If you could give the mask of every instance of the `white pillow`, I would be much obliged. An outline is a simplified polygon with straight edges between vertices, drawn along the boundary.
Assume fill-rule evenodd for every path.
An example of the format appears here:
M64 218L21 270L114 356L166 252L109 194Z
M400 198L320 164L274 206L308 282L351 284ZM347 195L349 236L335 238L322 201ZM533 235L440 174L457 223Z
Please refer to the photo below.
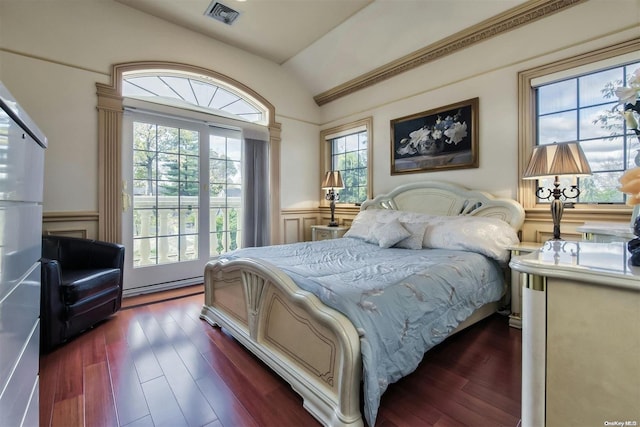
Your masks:
M509 257L509 251L505 248L519 242L516 232L508 223L498 218L467 216L437 216L419 213L382 209L370 209L359 212L345 236L354 237L375 243L379 243L372 234L372 230L379 223L388 223L395 219L400 221L404 228L411 233L411 238L421 234L421 227L409 228L416 224L426 224L421 247L426 248L436 248L473 251L503 262L507 261ZM413 239L402 243L396 243L397 247L406 247L417 248L417 243Z
M357 238L369 241L368 240L372 231L377 225L379 223L385 223L390 221L393 219L398 217L399 211L376 209L367 209L369 210L360 211L354 219L349 229L344 236Z
M503 262L509 261L509 251L505 248L519 242L518 236L513 228L506 222L497 218L466 216L455 216L453 217L439 217L437 221L431 222L424 235L423 247L473 251Z
M395 244L395 247L409 249L422 249L423 241L426 230L428 226L428 222L401 222L402 226L411 234L409 236Z
M386 223L379 223L371 230L371 234L368 240L374 243L377 242L380 247L385 248L389 248L411 236L411 234L396 218L391 221Z

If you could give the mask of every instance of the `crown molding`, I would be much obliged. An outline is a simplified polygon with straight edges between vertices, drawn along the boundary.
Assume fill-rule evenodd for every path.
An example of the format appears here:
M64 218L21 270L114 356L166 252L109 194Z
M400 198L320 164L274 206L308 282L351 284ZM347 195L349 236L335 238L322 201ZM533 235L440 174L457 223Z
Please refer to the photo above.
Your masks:
M383 81L420 66L517 28L546 17L588 0L531 0L475 25L382 66L314 97L316 104L321 106L345 96Z

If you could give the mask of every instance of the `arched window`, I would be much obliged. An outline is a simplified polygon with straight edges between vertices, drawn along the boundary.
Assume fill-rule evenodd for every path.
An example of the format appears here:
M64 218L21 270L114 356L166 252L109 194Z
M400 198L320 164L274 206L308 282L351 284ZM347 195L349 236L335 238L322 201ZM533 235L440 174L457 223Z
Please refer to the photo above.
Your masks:
M227 116L257 124L267 125L268 110L248 95L224 83L206 75L166 70L137 70L122 73L122 95L128 97L212 114L220 116Z
M200 257L204 254L202 243L204 237L192 234L197 216L209 211L211 216L205 225L210 229L211 247L207 254L232 248L238 243L238 226L229 227L230 218L237 220L237 209L226 205L215 211L197 210L191 200L198 188L210 188L206 195L212 200L226 199L236 191L240 173L229 175L227 181L220 179L228 172L218 173L220 166L239 163L233 146L242 134L244 142L259 134L268 144L267 168L270 188L260 194L268 194L267 202L271 243L279 243L279 159L280 125L274 122L274 108L254 91L234 80L209 70L181 64L144 62L114 66L111 86L98 83L100 188L99 193L99 239L121 242L123 233L123 209L147 196L165 196L161 202L168 204L163 211L160 202L148 205L159 211L150 215L145 211L144 219L153 223L158 232L138 236L130 250L146 256L143 265L193 260L200 244ZM150 123L159 139L175 137L176 146L156 146L153 152L134 146L128 138ZM137 171L128 158L131 153L149 159L155 157L162 160L162 167L156 166L152 177L136 178L145 171L152 171L150 166ZM198 163L201 171L208 169L217 171L215 176L206 178L191 176ZM161 220L168 216L176 223L161 232ZM200 138L201 151L197 155L193 138ZM242 174L248 173L254 167L245 167ZM221 147L228 147L229 152L220 152ZM223 217L223 221L216 221L216 215ZM181 166L188 169L189 173L183 173ZM167 246L171 252L166 256ZM173 229L180 231L172 235Z

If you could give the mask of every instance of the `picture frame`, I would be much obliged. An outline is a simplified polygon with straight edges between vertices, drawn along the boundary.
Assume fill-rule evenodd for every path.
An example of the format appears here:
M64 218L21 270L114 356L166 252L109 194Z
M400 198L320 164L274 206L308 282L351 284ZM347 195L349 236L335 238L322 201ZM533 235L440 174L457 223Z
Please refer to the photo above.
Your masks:
M478 112L479 108L479 98L478 97L399 118L390 121L391 135L391 175L428 172L456 169L477 168L479 164L478 140L479 130Z

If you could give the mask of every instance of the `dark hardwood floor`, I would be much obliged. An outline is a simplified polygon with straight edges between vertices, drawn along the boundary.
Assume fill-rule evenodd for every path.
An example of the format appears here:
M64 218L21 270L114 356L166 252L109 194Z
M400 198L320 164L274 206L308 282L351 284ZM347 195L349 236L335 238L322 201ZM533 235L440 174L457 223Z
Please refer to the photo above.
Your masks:
M282 380L223 331L213 328L198 318L204 295L199 294L182 297L169 293L170 300L155 303L149 298L131 299L117 315L51 353L41 357L40 378L40 426L87 427L112 426L197 426L220 427L270 426L319 426L318 422L302 408L302 399ZM517 426L520 417L521 357L521 331L510 328L505 317L495 315L448 339L430 351L416 371L388 388L383 396L376 426L384 427L401 426Z

